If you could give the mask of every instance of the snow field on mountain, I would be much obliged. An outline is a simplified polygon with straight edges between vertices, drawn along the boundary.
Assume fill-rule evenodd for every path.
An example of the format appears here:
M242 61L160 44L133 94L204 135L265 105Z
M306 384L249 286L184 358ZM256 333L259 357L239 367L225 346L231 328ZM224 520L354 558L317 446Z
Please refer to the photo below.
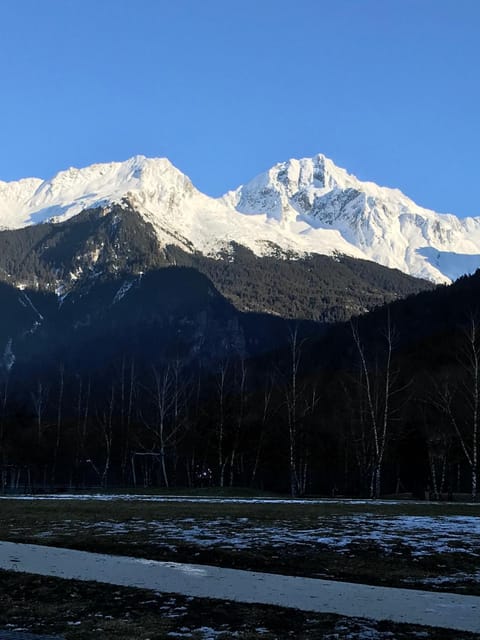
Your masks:
M102 207L125 201L153 225L161 246L172 244L215 257L228 253L231 241L249 247L257 255L294 253L299 256L309 253L332 255L337 252L374 261L435 282L446 282L480 267L480 218L459 219L453 215L440 214L417 205L398 190L378 186L371 182L362 182L320 154L312 158L294 159L278 164L246 184L220 198L211 198L194 187L189 179L164 158L134 157L127 161L93 165L82 169L70 168L45 181L33 178L10 183L0 182L0 229L14 229L46 221L61 222L69 219L87 208Z

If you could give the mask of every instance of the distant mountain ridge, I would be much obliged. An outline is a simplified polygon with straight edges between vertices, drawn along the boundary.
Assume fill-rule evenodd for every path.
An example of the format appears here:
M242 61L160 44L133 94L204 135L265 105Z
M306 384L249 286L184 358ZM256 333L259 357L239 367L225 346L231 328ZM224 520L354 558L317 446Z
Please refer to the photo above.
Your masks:
M175 246L192 255L199 254L209 258L219 258L234 250L234 244L247 248L257 257L298 258L310 255L345 255L375 262L433 282L448 282L480 267L480 218L459 218L450 214L440 214L419 206L399 191L359 180L320 154L314 157L279 163L247 184L219 198L211 198L194 187L189 179L164 158L157 159L138 156L124 162L92 165L83 169L68 169L45 181L33 178L8 183L0 181L0 228L7 230L18 229L47 221L57 222L66 221L87 209L100 208L107 212L114 204L133 209L152 225L160 247Z

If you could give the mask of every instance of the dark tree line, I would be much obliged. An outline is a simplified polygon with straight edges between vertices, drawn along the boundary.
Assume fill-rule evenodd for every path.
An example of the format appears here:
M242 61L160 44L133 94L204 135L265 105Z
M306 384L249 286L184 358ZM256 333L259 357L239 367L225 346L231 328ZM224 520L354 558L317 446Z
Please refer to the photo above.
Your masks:
M71 370L61 363L24 384L15 377L15 367L0 378L0 460L2 489L29 488L41 490L123 486L144 487L242 486L287 492L292 494L357 495L376 497L386 493L405 493L436 498L455 492L469 492L476 500L478 468L478 432L480 393L480 326L474 316L451 334L447 349L444 336L421 347L423 356L403 343L388 309L378 312L375 328L362 322L352 322L319 343L301 338L295 328L291 329L285 348L274 356L248 360L235 355L206 370L173 357L147 364L129 356L118 358L102 371L88 373ZM341 349L328 348L344 356L327 357L327 341L341 340Z

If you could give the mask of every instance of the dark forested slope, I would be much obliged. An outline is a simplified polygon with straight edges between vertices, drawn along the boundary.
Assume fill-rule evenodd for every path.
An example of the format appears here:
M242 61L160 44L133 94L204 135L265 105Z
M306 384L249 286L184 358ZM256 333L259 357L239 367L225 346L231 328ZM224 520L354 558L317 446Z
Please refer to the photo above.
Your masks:
M88 285L91 280L125 274L136 275L169 265L192 267L207 276L218 290L239 310L273 314L278 316L327 322L340 321L411 293L433 288L432 284L371 262L343 256L336 257L316 255L302 257L287 255L274 246L270 257L256 257L249 249L233 244L217 260L198 253L184 251L173 245L160 246L153 227L127 205L114 205L104 209L88 210L62 223L55 224L47 223L21 229L0 232L0 279L9 283L63 293Z

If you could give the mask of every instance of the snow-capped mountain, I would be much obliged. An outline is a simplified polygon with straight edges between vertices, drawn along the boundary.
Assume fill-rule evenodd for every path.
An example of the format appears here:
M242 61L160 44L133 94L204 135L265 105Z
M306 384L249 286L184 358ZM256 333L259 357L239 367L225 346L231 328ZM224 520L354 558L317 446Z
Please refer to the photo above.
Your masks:
M362 252L364 257L386 266L399 269L409 274L439 282L449 281L480 267L480 218L460 219L454 215L437 213L419 206L398 190L382 187L370 182L362 182L324 156L319 156L280 163L227 196L228 201L239 211L246 213L262 212L270 219L282 224L303 222L309 230L323 231L334 229L340 234L343 240Z
M45 221L62 222L86 209L101 207L108 211L112 204L122 203L138 212L155 230L160 246L175 245L188 252L198 252L211 257L223 256L233 242L248 248L258 256L282 254L344 254L373 261L434 282L446 282L480 267L480 218L460 219L453 215L442 214L420 207L399 191L361 181L321 154L312 158L294 159L276 165L247 184L219 198L211 198L195 188L189 179L165 159L151 159L139 156L120 163L98 164L82 169L71 168L46 181L33 178L8 183L0 181L0 229L17 229Z

